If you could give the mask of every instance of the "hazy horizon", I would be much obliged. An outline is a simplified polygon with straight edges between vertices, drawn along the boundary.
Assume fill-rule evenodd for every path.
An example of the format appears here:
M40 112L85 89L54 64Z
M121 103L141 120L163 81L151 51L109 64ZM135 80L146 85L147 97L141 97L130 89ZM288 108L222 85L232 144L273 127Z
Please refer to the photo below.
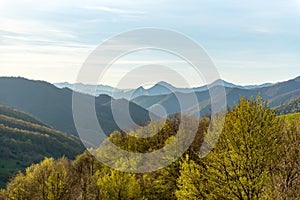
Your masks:
M217 68L222 79L240 85L249 85L288 80L300 73L300 52L299 39L300 26L296 26L300 19L300 0L274 1L263 1L255 0L250 2L224 1L200 1L191 0L183 2L177 2L165 0L155 1L100 1L60 1L42 2L37 0L21 1L2 0L0 4L0 50L1 76L21 76L33 79L40 79L52 83L65 81L75 82L80 68L90 53L104 41L118 34L135 29L146 27L154 27L172 30L183 34L192 39L205 49ZM117 61L102 83L108 85L115 85L119 77L125 74L131 66L150 64L160 64L168 66L182 68L181 73L186 73L190 80L192 85L200 85L202 81L193 77L194 73L185 67L184 63L169 55L163 54L147 53L126 57ZM151 72L150 76L156 76L157 72ZM137 72L136 76L144 75Z
M169 84L177 88L192 88L199 87L207 85L208 84L198 85L191 85L191 87L181 87L175 84L170 83L167 81L162 80L148 84L140 85L135 86L137 87L115 87L114 85L104 84L97 84L98 87L99 85L112 87L120 89L135 89L139 87L144 87L142 88L148 89L152 87L160 82L164 82ZM91 85L93 86L94 84L85 83L77 82L70 82L66 81L52 82L46 80L38 79L34 79L22 76L0 76L0 78L22 78L35 81L44 81L54 85L57 84L75 84ZM257 86L267 84L274 84L287 81L290 80L300 77L300 73L298 76L294 76L286 79L275 81L277 82L267 82L248 84L240 84L233 82L229 80L225 80L221 78L221 80L225 81L225 82L239 86L244 86L242 87L249 86Z

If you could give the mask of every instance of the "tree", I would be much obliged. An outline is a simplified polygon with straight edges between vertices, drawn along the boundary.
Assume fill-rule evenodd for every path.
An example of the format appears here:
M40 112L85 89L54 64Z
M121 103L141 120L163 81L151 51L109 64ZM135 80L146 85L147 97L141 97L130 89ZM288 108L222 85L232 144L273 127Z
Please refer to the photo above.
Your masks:
M26 174L20 173L9 183L7 187L8 199L30 199L57 200L70 199L71 186L72 184L71 177L71 173L70 162L64 157L56 161L52 158L46 158L45 160L38 164L33 165L26 169Z
M47 199L55 200L70 199L71 193L71 187L73 183L72 176L72 170L70 162L64 157L62 157L62 158L55 162L52 169L50 169L51 171L49 175L46 180L46 186L47 190L46 191L47 195Z
M142 187L144 196L148 199L158 199L162 200L167 199L169 200L176 199L175 192L177 188L176 181L178 177L179 173L179 161L174 162L168 166L156 171L149 173L143 175L142 180Z
M140 184L136 178L137 177L133 174L122 172L111 169L110 168L109 172L99 177L97 184L99 186L101 197L101 199L105 200L109 200L136 199L143 199ZM102 171L98 171L99 174Z
M30 200L30 197L31 193L28 189L30 188L32 183L28 180L23 173L19 173L13 180L8 183L6 192L7 194L7 199L16 200Z
M207 181L207 177L205 177L206 173L202 173L206 170L201 164L198 164L194 161L190 159L188 155L187 155L185 159L181 162L180 169L180 175L177 181L178 190L176 192L176 196L178 200L193 199L208 199L209 197L209 192L213 190Z
M0 200L5 200L6 198L6 191L4 189L0 189Z
M179 189L176 194L180 197L184 194L189 192L190 185L198 185L194 187L202 191L195 194L201 196L204 191L207 197L215 199L257 199L262 198L265 194L266 187L271 183L272 172L277 162L277 149L280 143L279 139L280 127L280 122L273 111L268 108L266 103L259 97L256 99L246 100L241 97L239 105L234 106L232 111L228 112L222 133L216 145L211 153L197 164L202 167L196 167L193 162L189 163L184 162L181 171L181 176L178 181ZM191 177L195 176L195 179L185 178L189 173ZM200 179L199 183L196 179Z
M274 199L299 199L300 193L300 159L299 161L300 155L300 124L298 120L290 121L286 119L282 127L281 136L281 145L278 150L279 158L279 163L274 171L272 179L272 183L269 189L269 196Z
M86 200L99 199L100 197L100 193L97 184L98 176L96 172L101 170L103 167L101 163L95 159L93 155L92 155L87 151L77 157L75 161L74 160L72 164L73 168L73 175L74 183L72 187L72 199L82 199Z

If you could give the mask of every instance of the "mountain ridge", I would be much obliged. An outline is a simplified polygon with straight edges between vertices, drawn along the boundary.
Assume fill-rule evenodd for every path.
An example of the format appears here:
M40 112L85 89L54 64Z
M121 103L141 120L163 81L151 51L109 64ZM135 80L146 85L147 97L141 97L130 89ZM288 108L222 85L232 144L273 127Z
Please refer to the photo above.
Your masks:
M42 81L35 81L23 78L5 77L0 79L0 103L28 113L53 128L70 134L77 135L77 131L73 120L72 103L73 90L66 88L60 89L49 83ZM111 110L108 106L103 104L103 101L117 102L120 100L103 95L101 95L95 98L96 105L95 106L97 113L98 120L104 128L105 133L108 134L115 130L119 130L119 128L114 121ZM136 123L143 124L147 123L150 119L148 111L141 107L131 102L126 102L130 104L132 108L131 114L134 116L138 116L141 118L136 117ZM122 105L119 103L120 109L125 106L124 100ZM90 95L78 93L80 95L88 97Z
M176 87L171 84L164 81L160 81L155 84L151 87L147 89L141 86L137 88L121 89L106 85L94 85L79 83L72 84L67 82L55 83L53 84L61 89L66 87L70 89L74 89L74 86L77 86L78 91L95 96L102 94L106 94L115 98L124 98L130 100L140 96L149 95L147 96L169 94L175 92L189 93L193 91L199 92L207 90L209 86L214 85L223 85L226 87L232 88L251 89L255 89L259 88L266 87L276 84L277 83L267 83L251 85L244 85L244 86L231 83L222 79L218 79L211 83L206 85L193 87L189 88L184 88ZM97 90L92 90L95 89Z
M70 134L77 135L77 131L73 120L72 103L72 97L73 91L68 88L61 89L51 84L44 81L35 81L23 78L15 78L7 77L5 78L0 78L0 103L28 113L50 127ZM161 82L148 89L141 87L137 90L132 90L130 95L131 99L129 102L126 98L121 98L117 99L107 94L102 94L96 97L87 94L77 93L84 96L95 98L95 104L96 112L100 125L104 127L104 132L108 135L115 130L120 130L116 122L110 105L114 105L114 111L117 111L117 115L124 114L124 109L128 103L129 105L131 116L136 124L146 124L151 120L149 110L160 105L166 109L166 114L170 114L181 111L179 102L176 97L177 94L189 102L189 98L192 93L196 94L198 102L183 109L183 111L189 112L193 111L198 115L209 114L210 108L210 95L208 87L196 90L188 89L188 93L180 91L173 92L165 87L172 87L165 82ZM250 89L246 88L233 87L230 83L225 83L221 80L214 82L210 88L213 88L217 85L225 85L225 90L227 98L227 103L230 108L239 101L241 96L247 98L254 97L260 94L264 99L268 101L271 107L275 107L292 99L300 96L300 77L295 77L297 78L263 87ZM161 90L150 93L148 92L160 87L164 87L164 91ZM142 92L148 91L146 95ZM137 94L140 90L142 94ZM154 94L159 93L159 95Z
M255 97L259 94L266 100L267 100L270 107L275 107L294 98L300 97L300 85L299 76L297 78L282 82L277 83L270 86L249 89L241 88L224 87L226 93L227 103L230 108L232 108L234 104L238 102L241 96L246 98ZM182 111L189 111L193 108L194 110L198 108L196 112L200 115L204 113L208 114L210 105L210 95L208 90L203 90L201 91L194 91L198 99L198 105L191 105L189 109L181 109L178 103L174 102L174 96L180 95L184 98L190 99L189 98L193 93L185 93L175 92L176 95L169 95L143 96L137 97L131 100L135 103L147 109L155 104L159 104L165 107L168 114L170 114ZM174 106L175 103L178 106Z

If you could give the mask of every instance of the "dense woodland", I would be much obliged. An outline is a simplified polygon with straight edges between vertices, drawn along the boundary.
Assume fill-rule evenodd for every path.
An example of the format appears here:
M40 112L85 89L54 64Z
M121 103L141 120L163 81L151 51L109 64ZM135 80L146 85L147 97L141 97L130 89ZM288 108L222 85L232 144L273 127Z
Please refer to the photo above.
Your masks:
M181 158L164 168L153 172L141 174L126 173L108 168L99 162L87 152L77 156L76 160L70 160L65 157L56 160L52 158L46 158L41 162L28 167L25 171L21 171L11 179L6 188L0 192L0 199L51 199L55 200L62 199L300 199L300 115L293 115L293 117L278 117L273 110L268 108L267 104L259 97L251 100L241 99L239 104L227 112L226 121L219 139L210 154L201 160L198 155L200 147L203 143L203 138L207 133L210 120L206 118L201 119L196 137L192 145ZM174 115L165 121L161 130L152 137L146 139L136 138L120 132L115 132L110 135L109 139L121 148L135 152L150 152L160 148L174 138L180 122L178 115ZM153 128L148 130L157 130L156 126L161 125L152 123Z
M79 139L74 137L52 129L33 117L25 113L12 109L12 108L0 105L0 188L3 188L12 176L20 170L23 170L30 165L41 161L46 157L50 157L59 158L65 155L67 158L74 159L79 154L83 152L84 148Z

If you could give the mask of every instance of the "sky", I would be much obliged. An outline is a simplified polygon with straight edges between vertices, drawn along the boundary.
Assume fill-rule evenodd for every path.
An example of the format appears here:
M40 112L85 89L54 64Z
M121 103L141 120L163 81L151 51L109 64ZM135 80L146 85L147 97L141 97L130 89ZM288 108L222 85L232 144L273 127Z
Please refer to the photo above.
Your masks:
M147 27L161 28L175 31L185 35L195 41L203 48L213 61L222 79L237 84L244 85L283 81L300 76L300 0L253 0L249 1L231 0L188 0L184 1L158 0L141 1L107 0L66 0L62 1L54 0L50 1L40 0L0 0L0 76L22 76L30 79L43 80L50 82L76 82L79 71L88 56L98 45L118 34L135 29ZM203 84L203 80L195 75L191 66L166 53L144 51L133 55L125 56L116 61L102 78L100 83L114 86L135 66L141 66L152 63L178 68L177 72L190 81L190 85L194 86ZM164 72L149 72L136 70L136 76L142 77L146 75L161 78ZM177 86L184 86L174 78L169 80L166 72L166 80ZM124 83L121 87L125 88L132 85Z

